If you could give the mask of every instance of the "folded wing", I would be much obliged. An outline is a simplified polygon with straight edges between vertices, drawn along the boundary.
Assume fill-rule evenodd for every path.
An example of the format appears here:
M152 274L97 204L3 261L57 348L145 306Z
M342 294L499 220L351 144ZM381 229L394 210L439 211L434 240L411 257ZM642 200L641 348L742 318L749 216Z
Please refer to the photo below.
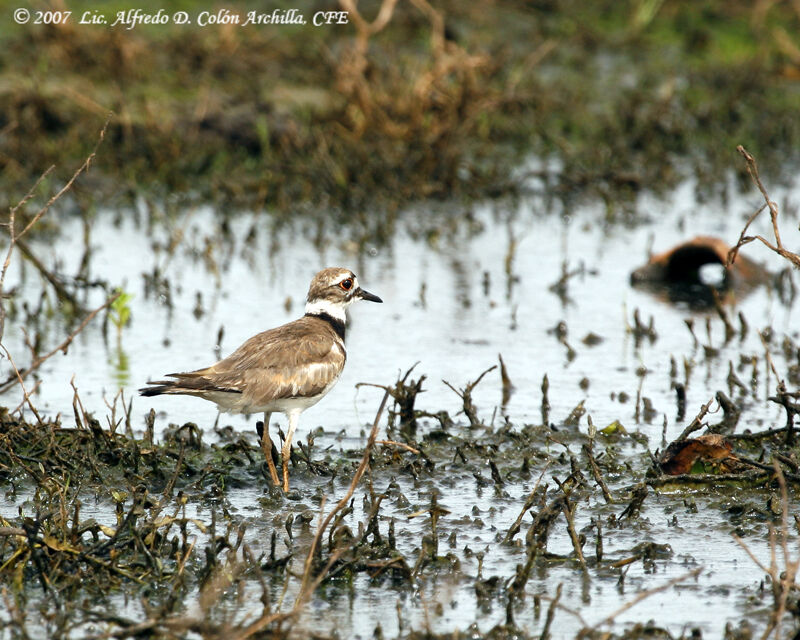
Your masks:
M231 355L209 367L190 372L167 374L172 380L161 380L148 383L154 385L141 390L143 395L176 394L194 395L211 400L228 410L247 413L262 409L272 401L289 398L315 396L324 392L336 381L345 363L346 356L343 345L333 331L321 331L314 321L323 322L317 319L304 317L287 325L258 334L249 339Z

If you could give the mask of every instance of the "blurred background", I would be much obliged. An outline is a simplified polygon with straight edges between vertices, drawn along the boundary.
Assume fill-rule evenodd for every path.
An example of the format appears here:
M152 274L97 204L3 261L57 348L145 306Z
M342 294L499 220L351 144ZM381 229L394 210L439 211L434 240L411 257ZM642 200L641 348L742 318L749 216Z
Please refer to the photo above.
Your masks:
M193 24L138 25L133 28L78 24L86 12L113 22L132 7L120 2L0 3L0 166L7 201L12 204L51 163L63 179L91 149L110 110L114 114L85 197L130 198L143 193L224 204L225 213L243 205L275 218L302 215L317 224L348 224L362 232L389 233L398 207L421 199L494 198L512 193L531 170L547 178L554 197L606 197L611 214L625 207L634 192L667 189L686 176L695 176L704 190L713 190L724 174L738 167L734 146L741 143L774 172L797 155L800 8L788 0L672 2L662 0L598 1L387 2L360 1L345 25L313 26L315 12L347 9L336 2L169 3L164 13L186 12ZM248 11L265 12L297 10L308 24L197 26L199 14L226 12L246 21ZM33 24L37 11L72 11L67 24ZM34 12L28 25L15 24L12 14L19 4ZM164 6L145 1L135 7L153 15ZM534 156L548 162L532 170L523 162Z

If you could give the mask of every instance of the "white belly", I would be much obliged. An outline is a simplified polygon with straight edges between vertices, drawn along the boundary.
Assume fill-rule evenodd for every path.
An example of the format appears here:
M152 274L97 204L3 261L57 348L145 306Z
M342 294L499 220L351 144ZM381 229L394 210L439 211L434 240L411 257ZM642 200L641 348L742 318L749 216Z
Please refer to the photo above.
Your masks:
M332 389L338 381L338 375L324 388L322 392L314 396L282 398L273 400L268 403L261 405L248 404L244 401L243 394L216 391L205 394L205 398L217 404L219 411L236 414L248 414L281 412L285 414L289 412L298 410L303 411L314 405Z

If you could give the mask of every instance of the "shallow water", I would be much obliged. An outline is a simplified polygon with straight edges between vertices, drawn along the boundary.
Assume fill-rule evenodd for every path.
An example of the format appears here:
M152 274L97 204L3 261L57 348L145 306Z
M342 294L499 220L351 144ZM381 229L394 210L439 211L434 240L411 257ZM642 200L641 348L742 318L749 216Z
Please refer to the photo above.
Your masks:
M120 369L112 326L106 348L98 322L82 333L65 356L58 354L43 366L37 406L51 414L71 415L73 394L69 382L73 375L86 408L103 412L102 394L112 398L120 381L128 398L146 381L174 371L194 369L214 362L218 330L225 327L220 357L226 355L252 334L301 316L309 278L323 265L344 265L356 270L363 286L383 297L384 305L360 303L351 308L347 366L335 390L303 415L302 424L355 434L370 420L380 391L354 387L357 382L387 383L419 361L414 373L429 377L420 403L424 409L457 409L460 401L440 380L460 387L494 364L501 353L516 391L505 409L515 422L540 421L541 381L546 373L550 382L551 420L558 424L582 398L596 425L633 421L634 406L608 400L611 393L638 389L637 367L648 368L641 394L650 397L657 412L656 427L666 415L668 439L685 425L674 424L675 400L669 385L669 358L691 358L697 363L687 386L687 408L698 407L724 385L728 360L741 353L762 353L756 330L771 326L777 334L797 332L797 305L784 306L765 288L739 301L733 312L743 312L751 328L746 341L723 345L724 330L714 314L698 314L663 302L628 285L629 272L646 261L648 249L662 250L696 234L712 234L734 241L746 218L760 203L752 196L732 205L694 203L692 185L687 183L668 201L642 199L639 209L649 212L648 220L632 226L598 224L603 212L590 205L559 217L532 198L511 212L490 204L475 210L472 234L462 227L452 233L436 231L436 219L423 208L406 213L407 227L422 236L429 227L438 233L435 241L419 241L402 228L387 248L373 247L361 257L347 237L335 239L322 251L290 229L271 235L257 217L243 214L232 221L233 248L224 247L211 209L187 213L184 243L171 258L152 248L167 241L164 229L153 229L155 240L146 236L142 214L121 211L119 225L112 224L113 216L100 211L91 229L92 274L133 293L131 324L123 331L121 344L128 366ZM169 420L209 426L217 417L214 405L194 398L175 397L150 399L134 398L134 426L152 405L160 413L157 428ZM61 217L61 236L52 244L32 243L40 255L57 257L66 275L76 270L82 251L80 219ZM152 271L159 264L172 285L173 311L143 292L143 273ZM636 346L626 327L637 307L644 323L653 315L659 339ZM489 416L499 401L498 374L493 372L476 390L480 408ZM566 305L549 288L559 279L563 265L584 271L569 280ZM711 363L696 345L683 320L694 317L699 341L720 348L720 356ZM785 264L756 242L743 250L776 270ZM11 321L7 333L8 347L24 363L19 323ZM551 332L561 320L566 322L575 359ZM27 266L25 285L32 303L38 298L40 278ZM516 238L510 293L505 269L510 237ZM48 323L48 344L56 344L63 332L56 318ZM210 273L202 256L208 242L220 273ZM221 421L248 430L254 420L224 415ZM585 346L581 340L592 331L604 340L597 346ZM244 245L242 239L254 226L259 237L254 247ZM15 407L20 391L12 390L2 399ZM196 317L197 295L202 295L202 316ZM711 338L706 337L705 316L711 317ZM585 377L591 385L584 393L577 384ZM772 412L758 417L772 421ZM95 292L92 302L103 302Z
M457 214L450 229L424 205L405 213L388 247L369 247L362 255L344 230L322 250L296 228L273 231L255 214L242 213L231 218L231 240L224 239L212 209L189 210L177 220L148 228L146 211L98 212L91 226L91 274L133 293L131 322L121 335L122 367L113 326L105 342L97 321L80 334L65 356L58 354L42 366L34 402L39 410L72 422L73 378L85 408L102 417L121 383L126 398L134 397L132 423L138 431L151 407L157 410L156 433L171 422L194 421L208 434L218 417L215 406L195 398L139 398L136 388L168 372L196 369L229 353L247 337L301 315L309 279L323 266L339 265L354 268L363 287L383 297L384 305L360 303L351 308L347 366L335 390L301 417L299 437L322 425L316 449L362 446L361 434L373 419L382 391L355 383L392 384L398 375L418 362L412 377L428 376L416 408L457 413L461 401L443 380L460 389L503 357L516 391L501 410L501 382L497 369L487 375L473 393L482 418L497 425L507 416L513 425L541 423L541 378L549 376L550 421L558 427L581 400L599 429L615 420L647 436L652 452L677 436L718 389L727 390L728 362L764 354L757 331L770 326L777 336L771 352L779 374L787 370L779 343L785 333L797 338L798 304L784 304L766 287L738 301L731 318L741 311L751 328L745 338L724 343L724 327L718 318L664 302L629 285L629 273L646 261L649 247L658 252L696 234L718 235L733 244L748 216L761 205L757 195L697 203L693 184L686 182L665 201L642 195L636 207L648 214L634 223L603 224L604 211L594 204L566 211L532 194L516 204L488 203ZM580 613L586 623L594 625L637 594L703 565L701 576L653 596L616 618L617 623L654 619L674 634L691 625L717 638L728 621L739 622L745 604L758 609L762 573L730 535L739 523L720 517L720 501L737 502L736 490L709 495L697 492L694 506L672 495L649 495L642 515L643 525L606 533L605 555L617 559L644 539L672 546L671 557L631 565L620 588L619 573L593 569L585 582L572 563L556 564L532 577L526 592L553 597L557 583L564 583L561 604ZM313 599L301 624L322 633L369 638L379 620L388 638L399 633L398 600L405 630L429 627L437 633L464 628L477 619L483 632L505 619L504 605L476 601L473 583L439 574L423 578L411 593L357 575L352 586L331 585ZM521 549L500 546L495 537L509 528L542 469L533 468L530 480L504 486L503 493L477 488L472 477L414 483L398 480L411 505L396 509L398 549L411 561L427 522L403 517L428 506L433 490L451 513L440 522L440 555L452 550L466 575L477 576L477 559L464 549L485 553L481 576L511 577ZM54 242L30 242L34 251L50 266L58 259L61 273L74 273L83 252L81 219L63 213L57 218L61 233ZM777 382L761 366L738 430L784 426L783 409L765 401ZM251 523L252 546L263 549L273 525L271 510L259 504L260 489L229 491L230 506ZM14 261L9 278L34 305L42 288L38 274ZM684 361L693 362L687 383L686 418L677 422L669 358L678 364L678 380L685 381ZM158 297L145 295L143 275L158 266L171 285L172 310ZM653 315L658 339L637 344L627 329L636 308L645 324ZM530 597L516 613L517 623L533 632L542 625L549 602L543 600L538 618ZM6 344L20 364L25 352L19 318L7 322ZM760 558L767 560L766 525L748 523L746 540ZM568 555L572 548L562 518L554 527L547 550ZM775 271L787 266L755 242L743 250ZM568 637L583 626L575 616L559 610L556 637ZM43 321L47 344L57 344L65 334L57 315ZM637 421L636 398L639 388L656 409L649 422ZM254 417L222 415L219 420L254 435ZM568 280L566 300L549 289L561 276L562 266L580 272ZM771 193L776 202L800 200L798 186ZM574 358L551 330L565 321ZM784 219L784 242L791 247L797 220ZM163 248L178 228L184 236L171 256ZM458 522L484 521L463 537ZM12 389L1 400L13 408L21 392ZM577 530L589 524L589 510L578 511ZM753 229L769 236L768 218L762 217ZM590 331L603 339L594 347L581 341ZM363 517L358 493L352 526ZM214 349L220 327L224 327L221 354ZM445 539L454 530L460 534L451 550ZM86 306L99 305L104 298L96 291ZM751 367L736 371L750 385ZM684 321L693 318L697 344ZM646 451L641 445L627 445L639 456ZM702 347L710 345L720 351L710 356ZM7 498L3 513L17 509ZM304 498L302 508L319 508ZM607 509L620 515L622 503ZM578 430L589 430L584 415ZM255 241L244 241L253 228ZM285 427L283 415L272 419Z

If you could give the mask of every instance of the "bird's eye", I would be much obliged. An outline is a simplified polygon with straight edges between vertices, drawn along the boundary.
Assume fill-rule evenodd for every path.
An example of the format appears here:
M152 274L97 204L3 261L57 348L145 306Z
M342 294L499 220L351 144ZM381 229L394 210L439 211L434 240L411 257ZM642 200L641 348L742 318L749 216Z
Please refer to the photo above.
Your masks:
M348 291L352 288L353 284L353 280L349 278L342 281L339 286L343 289L343 290Z

